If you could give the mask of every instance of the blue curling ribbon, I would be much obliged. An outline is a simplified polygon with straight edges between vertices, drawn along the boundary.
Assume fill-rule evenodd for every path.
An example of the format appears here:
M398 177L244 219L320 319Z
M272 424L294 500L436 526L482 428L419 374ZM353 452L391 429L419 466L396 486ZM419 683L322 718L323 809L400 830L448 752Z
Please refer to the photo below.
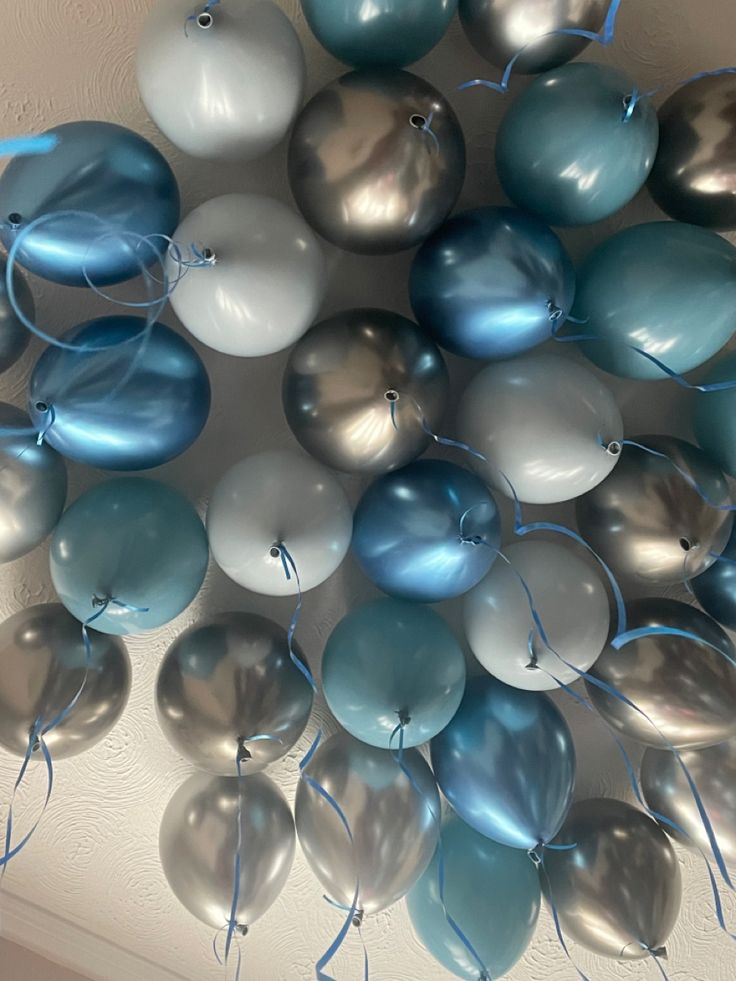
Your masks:
M650 90L643 92L636 87L625 101L625 109L624 120L628 120L633 112L638 102L643 98L650 98L669 86L662 85ZM691 76L676 83L674 87L676 89L703 78L716 77L728 74L736 74L736 66L723 67L723 68L695 73Z
M46 436L56 420L56 414L53 405L49 405L48 410L48 421L38 433L36 442L38 446L42 445ZM4 431L1 431L4 435Z
M297 603L288 628L287 637L288 648L291 661L295 665L311 686L314 693L317 693L318 689L314 676L308 666L296 654L293 648L293 639L302 610L303 596L299 574L293 558L282 541L273 547L278 550L286 579L290 581L293 573L297 586Z
M544 877L547 887L546 894L553 918L558 941L563 951L581 979L581 981L589 981L588 977L582 972L575 962L569 950L562 931L559 915L554 898L550 880L544 862L544 854L541 852L536 855L535 865L536 863L540 874Z
M421 132L425 133L430 137L434 144L438 154L440 151L440 146L439 141L435 133L431 127L434 115L434 109L427 118L421 117L423 120L422 124L417 127Z
M431 428L417 400L412 396L405 393L401 393L396 390L390 390L385 396L388 402L391 420L394 427L398 431L397 415L396 410L399 400L405 398L409 400L416 410L422 430L436 443L440 445L461 450L486 463L488 458L465 442L437 435Z
M0 157L30 155L45 155L55 149L59 142L59 136L48 132L47 134L31 135L0 140Z
M360 919L360 912L358 912L353 919L353 925L356 926L363 949L364 961L364 981L369 981L369 961L367 947L362 932L362 923ZM344 912L348 912L350 908L341 903L334 900L325 894L322 899L332 907Z

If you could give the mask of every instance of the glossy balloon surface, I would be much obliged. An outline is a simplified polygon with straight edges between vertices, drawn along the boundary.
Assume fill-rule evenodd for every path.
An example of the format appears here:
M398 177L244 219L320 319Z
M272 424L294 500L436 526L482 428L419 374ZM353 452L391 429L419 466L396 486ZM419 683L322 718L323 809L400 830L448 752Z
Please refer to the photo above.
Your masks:
M732 476L736 476L736 389L694 393L692 397L692 415L694 432L698 445L703 449L710 459L726 473ZM730 353L720 357L701 380L703 384L711 384L736 381L736 354Z
M0 257L0 373L8 370L21 356L27 348L31 334L15 313L7 295L6 284L7 265L4 259ZM16 300L25 317L33 321L35 316L35 307L32 295L25 279L16 268L13 279Z
M736 630L736 536L733 529L725 547L721 553L723 560L714 562L707 570L692 581L691 586L698 602L706 613L729 630Z

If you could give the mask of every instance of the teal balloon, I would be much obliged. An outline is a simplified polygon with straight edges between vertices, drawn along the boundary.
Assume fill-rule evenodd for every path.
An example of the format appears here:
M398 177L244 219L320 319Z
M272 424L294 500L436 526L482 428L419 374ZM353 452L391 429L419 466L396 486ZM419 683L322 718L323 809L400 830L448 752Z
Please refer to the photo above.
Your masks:
M724 346L736 329L736 248L715 232L693 225L666 221L634 225L610 237L593 252L579 272L574 315L585 322L574 330L591 338L581 341L580 348L589 359L604 370L620 376L644 380L665 379L662 369L632 348L648 352L674 371L682 374L700 366Z
M540 888L538 874L525 852L495 842L475 831L453 815L442 825L441 838L445 875L444 897L447 911L466 936L493 978L498 978L510 971L524 953L534 934L540 907ZM407 906L413 929L421 943L448 971L467 981L479 981L479 965L447 922L439 894L439 851L428 868L407 896Z
M736 476L736 389L709 392L696 392L694 396L693 409L693 426L697 442L719 468L732 476ZM728 381L736 381L736 353L731 353L720 359L701 380L704 385Z
M643 186L654 163L658 144L658 120L650 100L643 96L626 121L624 99L636 89L635 83L618 70L598 64L570 63L539 76L511 105L501 122L496 141L496 162L499 179L506 194L519 207L539 215L550 226L588 225L611 215L628 203Z
M327 643L322 664L323 688L328 705L340 724L359 740L386 750L399 720L404 721L404 746L414 747L434 737L449 723L458 708L464 692L466 672L464 655L458 642L443 618L429 608L405 601L383 598L368 603L352 611L337 624ZM391 746L397 749L399 740L395 736Z

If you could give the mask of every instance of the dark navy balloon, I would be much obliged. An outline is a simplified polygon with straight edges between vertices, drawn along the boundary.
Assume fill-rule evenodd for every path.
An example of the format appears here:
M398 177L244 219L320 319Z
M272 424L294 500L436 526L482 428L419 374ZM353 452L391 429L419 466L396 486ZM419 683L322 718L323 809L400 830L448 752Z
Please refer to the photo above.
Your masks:
M732 476L736 476L736 389L694 393L693 412L693 421L695 434L698 444L721 469ZM736 381L736 353L730 353L717 361L701 381L705 384L709 384L731 381Z
M65 342L97 348L114 345L105 350L71 351L56 347L48 347L35 366L30 382L29 409L34 425L45 434L45 440L63 455L86 464L108 470L142 470L161 465L185 451L196 439L207 421L210 405L210 385L205 366L190 344L166 326L156 322L145 339L146 321L140 317L104 317L76 327L64 335Z
M721 555L706 571L692 580L690 584L701 607L707 614L727 629L736 630L736 524L728 542Z
M456 354L474 358L497 359L512 357L549 339L553 324L561 323L570 311L575 292L575 276L572 264L558 237L537 218L512 208L486 207L464 212L450 219L422 245L413 263L410 280L411 303L419 323L438 344Z

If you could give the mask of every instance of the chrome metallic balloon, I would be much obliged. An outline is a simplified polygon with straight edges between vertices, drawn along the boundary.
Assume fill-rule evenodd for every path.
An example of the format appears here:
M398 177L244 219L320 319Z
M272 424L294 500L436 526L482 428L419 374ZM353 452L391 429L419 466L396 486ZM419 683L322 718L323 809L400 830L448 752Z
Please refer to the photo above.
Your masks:
M331 899L350 908L359 878L358 910L371 914L387 908L407 893L427 867L433 856L439 836L440 799L431 771L419 753L412 749L404 752L403 763L414 779L414 787L391 753L365 744L342 732L331 737L318 748L304 772L336 800L348 822L353 838L352 847L345 829L333 807L311 786L302 779L299 783L296 796L295 817L299 841L308 863Z
M664 946L676 923L681 905L682 883L676 854L667 836L645 813L615 799L592 799L574 803L555 843L576 845L570 850L547 850L544 860L546 874L540 877L548 900L553 898L560 919L562 932L596 954L619 960L641 960L651 955L666 957Z
M179 753L199 768L224 776L233 776L237 773L236 759L240 758L244 775L257 772L286 754L300 737L308 721L313 701L312 688L290 658L286 631L268 619L249 612L222 613L192 627L179 636L169 648L159 670L156 692L158 718L165 735ZM267 736L272 738L255 740L254 736Z
M118 721L126 705L131 686L131 670L127 650L120 639L88 629L91 652L88 662L79 622L59 604L41 604L19 611L0 625L0 747L22 757L27 752L30 734L40 719L41 728L50 723L69 706L81 687L81 694L68 715L43 738L54 760L74 756L87 750L103 739Z
M288 169L292 192L307 221L323 237L348 251L367 254L393 253L418 245L448 216L460 192L465 174L465 141L456 115L444 97L427 82L408 72L388 68L361 70L344 75L318 92L302 111L294 126L289 148Z
M282 396L287 422L304 449L319 461L337 470L360 473L382 473L408 464L424 451L431 440L424 427L437 432L444 416L449 388L448 372L440 352L414 323L395 313L371 308L343 312L313 327L293 349L284 374Z
M637 600L627 606L627 626L630 630L652 627L667 627L690 632L717 649L687 638L663 634L647 636L630 642L618 650L608 646L588 672L629 699L641 712L636 711L620 699L590 682L586 683L591 701L611 727L637 742L658 748L666 747L665 739L677 749L699 749L715 745L736 735L736 668L728 659L736 659L736 650L730 639L717 623L696 608L675 600L657 597Z
M736 531L732 530L731 535L726 546L720 554L722 559L716 561L703 573L695 578L690 585L701 607L707 614L729 630L736 630Z
M733 524L733 514L709 505L674 467L672 462L694 480L714 504L730 504L729 490L724 476L699 449L686 441L667 436L634 436L633 441L666 455L672 463L632 446L624 446L617 468L600 484L576 502L577 523L583 537L617 573L650 583L679 582L698 575L712 565L727 543Z
M28 345L31 334L18 318L8 298L6 288L6 261L0 257L0 372L6 371L21 357ZM14 287L16 300L24 315L30 320L34 321L35 309L32 294L24 277L16 268L14 275Z

